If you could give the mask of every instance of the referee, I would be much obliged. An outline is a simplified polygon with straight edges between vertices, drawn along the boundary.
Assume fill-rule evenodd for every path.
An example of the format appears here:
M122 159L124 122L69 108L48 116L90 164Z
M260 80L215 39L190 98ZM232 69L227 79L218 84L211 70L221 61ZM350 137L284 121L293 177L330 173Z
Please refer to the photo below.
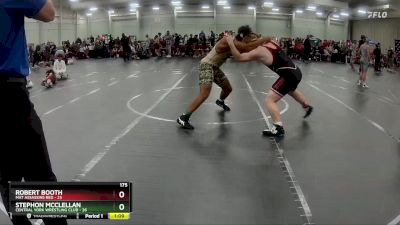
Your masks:
M55 16L55 9L51 0L0 0L0 111L0 190L6 210L8 207L8 181L56 181L56 177L52 170L45 139L41 121L35 111L26 88L26 77L29 73L28 55L24 25L24 20L26 16L40 21L49 22L53 20ZM13 217L12 221L14 225L29 225L31 224L27 218L23 217ZM53 224L62 225L67 224L66 220L44 219L44 224L49 225Z

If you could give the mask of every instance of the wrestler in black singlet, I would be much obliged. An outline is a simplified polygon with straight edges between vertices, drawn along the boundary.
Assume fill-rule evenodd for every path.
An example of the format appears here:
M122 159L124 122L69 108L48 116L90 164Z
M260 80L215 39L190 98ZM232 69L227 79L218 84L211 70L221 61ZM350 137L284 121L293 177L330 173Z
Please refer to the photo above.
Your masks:
M269 42L276 46L276 49L263 45L263 47L267 48L271 53L273 57L273 63L269 67L273 71L279 75L279 79L273 84L272 89L274 92L283 97L290 92L295 91L302 78L302 74L300 70L279 46L273 42Z

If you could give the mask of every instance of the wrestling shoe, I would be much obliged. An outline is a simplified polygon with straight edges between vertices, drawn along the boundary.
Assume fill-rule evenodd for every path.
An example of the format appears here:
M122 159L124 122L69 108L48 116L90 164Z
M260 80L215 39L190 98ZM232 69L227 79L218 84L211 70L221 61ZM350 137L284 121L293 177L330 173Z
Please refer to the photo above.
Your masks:
M269 137L282 137L286 134L285 133L283 126L278 125L274 124L272 125L275 126L271 129L267 129L263 131L263 135Z
M369 88L369 86L365 83L361 86L364 88Z
M216 104L221 107L224 111L231 111L230 107L227 106L224 102L225 101L217 100L216 99Z
M180 124L183 129L187 129L192 130L195 128L189 123L189 117L188 119L185 115L181 115L179 118L178 116L177 123Z
M30 80L28 80L26 86L26 88L31 89L29 88L33 88L34 85L32 81Z
M360 86L362 85L362 81L360 80L358 80L357 85Z
M307 106L309 107L304 108L306 112L306 113L303 118L306 118L310 116L313 111L313 107L311 106Z

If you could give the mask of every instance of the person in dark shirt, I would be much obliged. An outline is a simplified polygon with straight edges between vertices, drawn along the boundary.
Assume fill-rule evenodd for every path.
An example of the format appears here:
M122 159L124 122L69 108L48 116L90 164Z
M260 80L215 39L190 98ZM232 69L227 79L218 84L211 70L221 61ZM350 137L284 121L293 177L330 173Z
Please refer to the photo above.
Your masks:
M311 46L310 35L308 35L304 42L304 56L303 60L306 62L307 61L309 61L311 50Z
M392 48L389 48L388 52L387 53L387 69L389 72L393 72L393 70L392 70L394 67L394 52Z
M194 45L198 45L200 41L199 42L198 35L195 35L193 39L193 43Z
M37 44L35 51L33 52L32 67L35 67L35 65L38 65L39 61L40 63L41 57L41 47L38 45Z
M199 35L199 40L201 44L205 44L206 42L206 36L203 30L202 30Z
M26 88L26 78L30 72L24 23L25 17L29 17L44 22L49 22L53 20L55 16L55 11L52 0L0 0L0 18L1 22L0 31L0 102L1 106L0 115L1 132L0 139L1 146L0 167L0 190L3 201L7 211L9 210L9 181L27 182L32 181L57 181L56 177L52 169L42 125L41 121L34 108L29 98L29 94ZM31 224L27 217L16 216L14 214L11 220L14 225L26 225ZM67 224L66 219L42 219L46 225L63 225Z
M123 51L123 57L124 61L129 61L130 57L131 50L129 40L129 39L123 32L121 40L121 44Z
M109 49L110 53L111 52L115 45L115 41L111 38L108 45Z
M175 50L174 55L178 56L179 54L180 56L180 42L181 38L176 32L174 39L174 48Z
M211 32L209 40L212 48L213 47L214 47L216 39L216 36L214 32L212 30Z
M193 45L195 41L193 37L193 34L190 34L189 38L187 42L186 49L186 55L191 56L195 53L194 52Z
M194 42L193 36L194 35L190 34L187 44L188 45L192 45Z
M373 52L373 53L375 57L375 72L380 72L381 70L381 52L380 45L379 42L376 46L376 47Z

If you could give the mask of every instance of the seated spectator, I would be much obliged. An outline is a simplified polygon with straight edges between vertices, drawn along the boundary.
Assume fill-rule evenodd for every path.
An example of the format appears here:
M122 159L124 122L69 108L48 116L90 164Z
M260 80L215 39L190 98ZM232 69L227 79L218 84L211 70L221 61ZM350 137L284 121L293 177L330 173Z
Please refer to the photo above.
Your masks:
M56 84L57 78L54 71L50 69L46 72L46 76L44 80L41 82L42 86L44 86L48 88L50 88L54 86Z
M392 48L389 48L389 49L387 53L387 69L389 72L393 72L394 70L393 71L394 67L394 52Z
M112 58L119 58L118 49L115 45L111 51L110 56Z
M331 53L329 52L329 48L327 47L323 49L323 53L322 58L324 61L331 61Z
M89 52L87 45L86 47L86 43L84 43L80 46L79 51L77 54L77 58L80 59L87 59L88 57L88 50Z
M55 60L53 67L54 74L56 75L57 79L63 80L68 78L68 75L66 73L66 64L64 60L64 58L62 54L58 54L57 56L57 60Z

